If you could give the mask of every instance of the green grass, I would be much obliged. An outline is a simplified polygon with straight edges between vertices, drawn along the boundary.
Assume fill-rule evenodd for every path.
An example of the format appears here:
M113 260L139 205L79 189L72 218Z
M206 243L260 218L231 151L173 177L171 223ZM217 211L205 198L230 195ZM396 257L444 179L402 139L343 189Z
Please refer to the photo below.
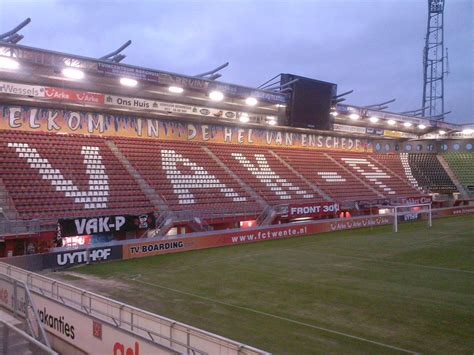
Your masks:
M391 353L399 351L383 345L424 353L473 353L474 346L474 218L469 216L433 220L435 226L428 230L424 221L401 225L399 234L392 233L390 226L322 234L312 236L165 255L77 268L77 272L117 281L122 287L106 287L107 283L94 290L118 300L275 353ZM140 275L136 281L130 278L134 275ZM365 340L383 343L379 345ZM357 339L346 335L367 339Z

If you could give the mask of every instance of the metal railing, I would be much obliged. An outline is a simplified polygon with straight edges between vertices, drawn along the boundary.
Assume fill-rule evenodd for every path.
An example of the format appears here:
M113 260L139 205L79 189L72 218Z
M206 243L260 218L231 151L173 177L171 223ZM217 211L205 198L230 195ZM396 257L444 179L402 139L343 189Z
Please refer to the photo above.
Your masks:
M1 330L0 331L0 353L7 355L20 354L29 350L32 354L39 355L58 355L55 351L38 341L25 332L6 321L0 319Z
M4 274L24 282L32 292L64 305L77 311L99 319L134 335L147 340L160 346L166 346L183 353L204 354L225 354L229 355L236 354L268 354L264 351L202 330L128 305L78 288L4 263L0 263L0 273Z
M32 337L44 345L49 348L50 345L39 317L30 292L25 283L10 276L5 274L0 274L0 284L5 289L9 289L11 293L9 302L7 306L14 315L25 320L26 327L28 335Z
M39 220L5 220L0 220L0 235L15 235L26 234L39 233L41 230L41 225Z

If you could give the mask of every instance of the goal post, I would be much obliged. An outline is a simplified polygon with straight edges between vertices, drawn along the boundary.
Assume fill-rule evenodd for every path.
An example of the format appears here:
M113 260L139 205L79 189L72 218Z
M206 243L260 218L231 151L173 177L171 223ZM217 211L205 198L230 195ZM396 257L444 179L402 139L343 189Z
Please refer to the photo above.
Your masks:
M416 219L418 219L418 215L424 213L428 213L427 223L428 227L432 227L432 203L423 203L421 204L414 204L400 205L390 206L393 208L394 224L394 232L398 232L399 217L403 217L405 221ZM420 210L416 210L417 206L422 208ZM416 218L409 218L415 215L416 215Z

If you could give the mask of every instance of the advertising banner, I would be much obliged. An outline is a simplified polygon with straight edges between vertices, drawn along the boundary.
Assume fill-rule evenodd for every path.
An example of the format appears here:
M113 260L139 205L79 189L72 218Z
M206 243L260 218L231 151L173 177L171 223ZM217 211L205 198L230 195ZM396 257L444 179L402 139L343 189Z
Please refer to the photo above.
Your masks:
M7 276L0 276L0 306L4 307L10 311L15 312L24 317L27 315L26 302L26 292L23 283L18 283L14 284L14 280ZM15 296L19 303L14 304Z
M60 237L86 235L115 232L132 231L140 229L144 229L155 228L155 217L153 213L148 213L137 216L129 215L123 215L105 216L88 218L60 219L59 221Z
M409 205L418 204L427 204L432 203L432 197L430 196L413 196L409 197L405 197L399 198L397 202L400 204L405 204Z
M383 129L367 127L366 129L366 133L369 134L373 135L382 136L384 135L384 131Z
M144 241L126 244L123 245L123 258L126 259L191 250L230 245L255 242L267 240L303 236L318 233L389 224L393 218L389 216L372 216L370 217L361 217L345 220L333 220L321 222L311 222L296 224L277 225L252 229L245 229L200 236L179 238L166 241Z
M432 203L432 197L428 195L422 195L418 196L404 197L390 198L377 199L369 200L358 200L356 203L359 208L367 208L381 206L385 206L405 204L425 204Z
M419 137L415 134L410 133L406 132L390 130L384 130L384 136L396 138L416 138Z
M181 87L185 89L208 90L219 90L226 94L246 97L251 96L261 100L282 103L286 103L287 99L286 95L277 93L267 92L260 90L253 90L250 88L218 82L207 81L200 78L180 76L173 74L153 71L145 69L133 67L127 67L119 64L109 63L97 63L97 71L112 74L120 76L124 76L140 80L144 80L158 83L164 85L172 85Z
M104 95L96 93L79 91L75 90L49 87L46 86L44 96L47 99L63 101L68 101L84 103L99 104L104 104Z
M107 95L105 98L105 104L110 105L123 107L169 114L171 113L182 114L220 118L235 119L237 118L237 112L233 111L204 107L195 106L191 105L176 103L165 102L153 100L121 96Z
M133 78L139 80L144 80L162 84L179 86L184 88L199 89L208 89L209 82L200 78L188 77L184 77L166 73L153 71L135 67L129 67L113 63L98 63L97 68L99 72L113 74Z
M44 254L44 259L43 261L45 269L53 269L70 267L82 264L99 262L122 259L122 245L113 245L115 246L99 247L84 249L75 249L64 251Z
M40 320L43 324L45 331L65 341L75 347L89 354L153 354L160 353L161 346L154 344L131 333L121 330L116 326L100 320L65 305L59 303L37 293L31 293L37 309Z
M465 215L470 214L474 214L474 207L472 206L465 206L461 207L449 208L444 209L434 210L432 211L433 217L434 218L440 217L457 216Z
M29 85L20 84L0 81L0 94L8 94L20 96L37 97L41 98L45 96L45 88L41 86Z
M365 134L366 132L366 128L364 127L353 126L340 124L333 124L333 127L334 131L346 132L351 133Z
M68 133L107 136L128 137L141 137L153 139L248 145L278 147L316 149L328 149L344 151L372 151L372 144L366 139L350 138L270 129L233 126L218 124L187 123L179 120L165 119L147 119L138 117L56 109L39 108L24 106L0 105L0 129L42 132Z
M288 206L288 218L309 217L323 217L332 216L336 215L339 211L340 207L338 203L330 202L322 202L324 203L306 204L293 204Z
M185 237L164 241L154 241L152 240L123 244L123 259L127 259L199 249L256 242L266 240L297 237L320 233L384 225L393 223L393 216L387 215L375 215L345 219L335 219L324 221L316 221L294 224L276 225L265 227L242 229L235 231L231 231L206 235ZM474 214L474 207L468 206L456 208L446 208L437 210L433 210L433 218L470 214ZM420 214L415 212L412 217L419 218Z

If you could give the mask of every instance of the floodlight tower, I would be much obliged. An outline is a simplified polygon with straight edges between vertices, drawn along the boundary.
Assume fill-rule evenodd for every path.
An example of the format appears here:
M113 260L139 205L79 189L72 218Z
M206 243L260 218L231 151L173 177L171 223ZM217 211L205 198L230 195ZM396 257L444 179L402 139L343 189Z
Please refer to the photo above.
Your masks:
M424 75L422 108L423 106L423 116L431 117L435 119L444 120L445 111L444 110L444 83L445 65L444 61L447 56L447 51L445 58L444 47L444 8L445 0L428 0L428 17L427 30L423 55Z

